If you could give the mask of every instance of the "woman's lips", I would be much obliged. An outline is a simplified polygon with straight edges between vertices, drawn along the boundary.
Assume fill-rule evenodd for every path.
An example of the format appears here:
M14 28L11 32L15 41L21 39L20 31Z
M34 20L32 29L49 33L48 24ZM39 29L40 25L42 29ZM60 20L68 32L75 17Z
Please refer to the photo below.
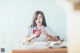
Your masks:
M40 23L39 21L38 23Z

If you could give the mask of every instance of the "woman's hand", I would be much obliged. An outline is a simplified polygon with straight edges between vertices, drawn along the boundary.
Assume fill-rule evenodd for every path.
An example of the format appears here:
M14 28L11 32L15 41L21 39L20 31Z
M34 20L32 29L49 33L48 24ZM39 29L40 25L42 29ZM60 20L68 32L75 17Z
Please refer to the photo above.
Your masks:
M38 30L36 31L34 36L37 37L39 37L41 33L42 32Z
M47 31L43 30L42 29L42 33L48 37L52 39L53 39L53 36L48 34Z
M42 33L47 36L48 36L48 35L47 31L43 30L42 29Z
M42 29L42 33L45 35L49 34L46 32L48 31L43 30Z

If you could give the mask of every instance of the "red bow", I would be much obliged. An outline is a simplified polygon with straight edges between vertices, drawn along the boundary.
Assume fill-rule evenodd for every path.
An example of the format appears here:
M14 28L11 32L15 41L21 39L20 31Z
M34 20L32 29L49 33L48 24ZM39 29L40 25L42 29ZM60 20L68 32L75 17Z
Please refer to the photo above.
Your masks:
M35 33L35 32L38 30L33 30L34 35ZM36 38L40 36L41 35L37 36ZM39 29L39 31L40 31L40 30Z

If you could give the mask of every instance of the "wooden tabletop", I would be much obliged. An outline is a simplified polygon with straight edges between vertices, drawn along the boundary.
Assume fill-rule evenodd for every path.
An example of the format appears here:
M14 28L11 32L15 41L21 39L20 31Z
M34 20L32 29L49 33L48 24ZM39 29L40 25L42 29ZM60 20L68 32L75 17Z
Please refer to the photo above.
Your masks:
M67 53L67 48L54 48L52 49L42 49L30 50L12 50L12 53Z

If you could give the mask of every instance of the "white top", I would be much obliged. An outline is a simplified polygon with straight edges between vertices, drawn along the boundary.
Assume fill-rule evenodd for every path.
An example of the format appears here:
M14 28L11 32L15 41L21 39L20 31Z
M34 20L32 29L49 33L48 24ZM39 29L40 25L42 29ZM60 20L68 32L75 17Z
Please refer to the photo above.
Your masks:
M47 41L48 41L49 38L45 35L41 33L39 37L32 39L32 41L37 42L44 41L42 42ZM54 36L53 30L49 27L47 26L45 27L43 26L39 29L47 31L48 34ZM29 37L33 35L34 34L33 31L34 30L38 29L35 27L29 27L28 30L27 37Z

